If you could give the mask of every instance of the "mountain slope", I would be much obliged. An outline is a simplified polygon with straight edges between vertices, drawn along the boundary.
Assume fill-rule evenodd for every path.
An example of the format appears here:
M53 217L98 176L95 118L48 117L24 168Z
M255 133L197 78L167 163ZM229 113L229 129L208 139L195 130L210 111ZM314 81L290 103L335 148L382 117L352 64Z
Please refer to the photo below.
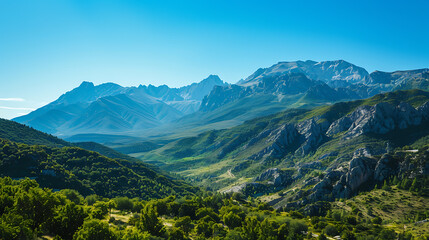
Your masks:
M0 138L9 140L13 142L22 143L30 145L41 145L51 147L71 147L73 146L82 148L90 151L94 151L100 153L100 154L110 158L117 159L115 158L122 159L132 161L134 162L139 160L118 152L112 149L100 144L93 142L77 142L71 143L63 140L54 136L39 131L32 128L19 123L13 121L0 118Z
M204 186L209 186L213 188L226 190L259 193L267 191L271 185L247 183L231 189L232 184L251 182L253 178L270 168L289 169L283 173L268 173L282 176L282 183L273 189L282 189L295 182L309 181L307 173L316 172L330 173L336 169L349 169L348 164L356 156L373 156L372 165L381 159L375 157L400 147L419 141L429 135L429 93L417 90L380 94L368 99L334 104L329 106L318 107L311 110L305 109L293 109L273 115L248 121L241 125L225 130L206 132L195 137L182 139L148 153L137 154L133 155L147 161L157 164L164 169L179 173L194 180ZM353 189L347 193L339 191L337 197L348 197L356 192L356 186L360 186L364 181L353 180ZM347 171L339 171L336 176L351 174ZM351 175L350 179L359 179L359 175ZM312 185L320 181L316 179ZM356 164L362 160L355 160Z
M36 130L32 128L16 122L0 118L0 138L7 139L16 142L35 145L44 145L52 147L56 147L71 146L71 144L63 140L56 137Z
M113 150L95 143L78 143L74 145L49 135L12 121L0 119L0 176L9 176L13 178L22 178L26 177L35 178L41 186L57 189L69 188L77 190L81 193L87 195L94 193L101 196L108 197L122 196L139 197L145 199L166 197L172 194L182 195L194 192L195 189L181 181L159 172L148 165L128 156L123 155ZM95 152L82 149L74 146L79 146L97 151ZM101 155L96 152L101 152L106 156Z
M66 133L84 133L88 132L97 133L108 133L129 131L135 129L143 129L153 127L159 125L160 123L167 122L182 116L180 112L166 104L156 100L150 99L150 97L139 97L138 99L132 96L121 94L113 96L98 99L98 100L91 103L85 111L80 114L80 116L66 123L59 128L59 131Z
M428 67L423 69L412 70L406 71L384 72L380 71L376 71L370 74L368 81L369 86L370 85L377 84L396 85L400 84L410 79L421 78L427 78L427 75L429 71Z
M67 188L74 189L85 195L96 194L105 197L125 196L132 197L139 197L143 199L159 198L166 197L172 194L186 194L195 190L183 182L166 177L148 168L145 164L118 159L114 160L103 156L97 153L74 147L55 148L17 143L6 140L0 139L0 154L1 158L0 173L1 176L9 176L13 178L25 178L23 177L35 178L42 187L47 187L55 189L63 189Z
M308 78L303 73L287 73L287 74L275 76L267 76L260 79L259 83L248 87L236 85L223 86L216 86L209 95L204 98L199 111L185 116L173 123L157 131L160 135L163 132L171 132L176 136L185 135L189 133L197 134L209 129L220 129L232 127L254 118L272 114L292 108L306 108L349 99L359 98L349 92L337 90L320 81L315 81Z
M222 117L222 109L233 109L233 105L237 107L236 112L240 113L243 108L253 112L252 117L260 117L293 107L306 108L343 101L368 98L377 94L394 90L419 89L426 90L429 85L429 69L424 69L405 71L399 71L390 73L384 72L375 72L370 74L364 69L342 60L334 61L317 62L311 61L281 62L265 69L259 69L246 79L239 82L235 85L214 88L203 100L199 112L185 117L179 121L194 124L205 118L216 119L216 117L209 117L219 113L221 122L214 124L229 127L247 120L251 120L244 115L237 118L237 114L232 114L230 118ZM270 102L263 102L259 100L261 95L272 96ZM269 106L273 106L270 110L266 111ZM195 115L194 123L190 123ZM221 123L228 120L229 124Z

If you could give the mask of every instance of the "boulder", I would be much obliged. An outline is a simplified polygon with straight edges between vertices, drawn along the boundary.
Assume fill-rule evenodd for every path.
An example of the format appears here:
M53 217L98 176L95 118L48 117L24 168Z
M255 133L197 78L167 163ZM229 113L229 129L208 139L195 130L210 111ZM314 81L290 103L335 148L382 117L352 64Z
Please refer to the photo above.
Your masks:
M278 168L272 168L268 169L257 177L256 176L255 181L260 182L268 181L268 183L274 185L275 187L286 186L292 182L293 181L292 176L292 174L288 171L279 170Z

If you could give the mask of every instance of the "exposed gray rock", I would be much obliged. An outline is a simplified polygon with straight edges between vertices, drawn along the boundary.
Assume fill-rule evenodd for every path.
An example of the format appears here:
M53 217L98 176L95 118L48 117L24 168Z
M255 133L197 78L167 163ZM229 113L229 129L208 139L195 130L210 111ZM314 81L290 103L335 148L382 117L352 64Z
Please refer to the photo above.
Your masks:
M372 158L365 157L359 156L352 159L349 164L348 169L339 169L331 172L326 175L322 181L317 184L313 188L313 192L310 196L310 199L315 200L320 199L326 200L330 200L333 198L347 198L351 196L366 182L373 178L376 161Z
M320 80L326 82L341 80L349 82L359 82L369 76L368 72L364 69L349 63L343 60L338 60L336 61L325 61L321 62L309 61L284 62L280 62L268 68L260 68L253 74L246 79L239 82L238 84L245 85L253 85L259 83L261 79L267 76L274 76L289 73L303 73L311 79Z
M269 184L273 184L275 187L286 186L292 182L293 181L291 172L287 171L284 171L277 168L271 168L269 169L268 169L257 177L256 176L255 181L260 182L268 181Z
M323 129L322 125L318 124L314 118L312 118L297 125L297 129L298 131L302 136L304 140L302 144L296 151L296 153L303 155L307 154L321 144L324 138L324 134L322 134Z
M326 174L324 178L312 188L312 192L309 196L309 200L313 201L328 200L332 200L336 198L348 198L352 196L368 184L380 183L394 175L398 176L405 173L408 177L414 177L417 175L425 175L429 174L429 152L424 153L419 157L419 161L410 161L410 159L414 159L416 153L411 153L399 152L394 156L390 154L385 154L378 159L374 157L365 154L366 150L365 147L355 154L353 158L349 163L347 167L341 167Z
M353 156L354 158L359 157L371 157L373 155L370 149L369 149L365 147L366 148L360 148L356 150L353 152Z
M275 156L280 156L286 153L286 148L294 143L294 142L297 138L299 134L297 130L294 125L290 124L286 124L288 125L283 125L270 134L269 138L266 142L274 142L271 146L272 150L273 148L272 154Z
M325 137L324 133L329 126L329 124L325 122L321 124L317 123L316 119L313 118L297 124L285 124L270 132L265 143L269 143L270 145L259 152L250 157L250 159L261 159L265 156L268 156L276 158L280 158L284 156L295 149L295 153L303 155L307 154L315 149L324 141ZM269 133L264 131L262 136L258 136L257 138L262 138Z
M235 186L232 187L224 191L223 192L223 193L227 193L242 192L242 191L246 186L249 183L245 183Z
M283 156L287 153L287 149L299 138L299 134L297 130L293 124L285 124L274 130L270 131L265 131L260 134L257 138L264 138L263 135L268 135L266 142L271 144L259 152L250 157L252 159L262 159L265 155L269 155L271 157L276 157L278 158ZM262 137L260 135L263 133Z
M429 69L425 68L421 69L420 69L405 71L385 72L379 71L375 71L370 74L369 78L367 78L367 84L371 86L379 84L379 85L383 85L390 86L390 87L400 85L400 84L416 78L421 78L425 73L429 72Z
M427 119L425 120L429 119L429 102L426 102L426 103L417 108L418 112L422 114L423 119Z
M331 124L326 133L328 136L332 136L341 132L346 131L345 138L350 138L358 136L362 134L369 133L384 134L396 129L402 129L421 124L422 120L428 120L429 112L429 105L427 103L416 109L407 103L402 103L397 106L394 106L389 103L383 102L372 106L363 106L359 107L350 114L337 120Z
M388 154L384 154L377 163L376 168L375 166L374 180L379 181L379 182L383 181L393 174L396 174L398 170L399 164L392 156Z
M351 191L353 192L357 190L361 185L373 177L374 172L374 168L376 163L375 159L363 157L357 157L359 158L355 158L350 161L349 171L346 176L345 182L348 187L350 187Z

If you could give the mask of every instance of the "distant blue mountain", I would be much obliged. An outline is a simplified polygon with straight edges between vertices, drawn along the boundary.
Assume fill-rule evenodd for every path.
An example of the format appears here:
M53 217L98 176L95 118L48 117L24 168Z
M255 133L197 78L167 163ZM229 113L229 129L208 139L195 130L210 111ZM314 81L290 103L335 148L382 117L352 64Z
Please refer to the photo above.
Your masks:
M199 109L202 98L210 92L215 85L222 86L228 85L217 76L212 75L198 83L179 88L170 88L165 85L156 87L152 85L135 87L123 87L114 83L107 83L95 86L92 82L84 82L78 87L60 96L57 100L26 115L13 119L13 120L30 126L45 132L61 136L74 135L80 133L117 133L150 128L172 121Z

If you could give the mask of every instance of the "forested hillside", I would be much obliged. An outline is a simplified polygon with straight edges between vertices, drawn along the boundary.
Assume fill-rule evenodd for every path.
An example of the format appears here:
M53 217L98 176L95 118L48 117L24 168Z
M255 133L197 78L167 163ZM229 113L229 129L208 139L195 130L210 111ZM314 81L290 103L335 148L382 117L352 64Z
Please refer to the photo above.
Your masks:
M221 194L205 193L198 196L178 198L172 196L158 200L144 201L122 197L111 199L102 199L93 194L84 198L78 192L67 190L56 192L40 188L36 181L27 179L18 181L7 178L0 178L0 239L34 239L38 237L45 239L70 239L79 240L90 239L94 240L165 239L179 240L186 239L225 239L248 240L269 239L273 240L292 239L325 239L333 237L349 240L356 239L360 240L375 239L391 240L396 239L427 239L427 230L422 229L420 223L411 226L420 228L419 235L413 234L402 226L396 227L384 224L383 218L378 217L376 208L369 217L360 213L360 210L345 211L334 208L319 216L306 216L301 213L293 211L288 212L276 211L267 204L252 200L244 200L240 194ZM347 203L354 209L354 205Z
M0 172L1 176L9 176L13 178L21 178L28 177L36 179L41 186L57 189L71 188L80 191L83 195L96 194L105 197L114 197L119 196L138 197L145 199L166 197L172 194L179 195L187 194L195 191L193 188L181 181L170 178L162 175L149 168L146 164L117 159L111 159L94 152L75 147L54 148L45 146L35 145L30 145L13 142L8 140L0 139Z
M7 139L12 141L24 143L34 145L44 145L54 147L71 146L71 144L63 140L49 134L42 132L36 130L32 128L16 122L0 118L0 138Z

